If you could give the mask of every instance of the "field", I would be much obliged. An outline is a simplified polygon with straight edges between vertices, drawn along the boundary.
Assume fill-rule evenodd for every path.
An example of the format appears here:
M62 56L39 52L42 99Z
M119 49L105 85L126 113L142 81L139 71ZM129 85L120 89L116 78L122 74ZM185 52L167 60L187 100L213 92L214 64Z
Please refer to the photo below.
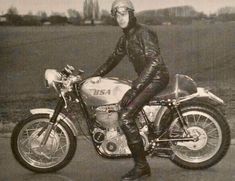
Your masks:
M81 27L67 26L60 26L56 27L49 26L45 27L0 27L0 80L1 84L0 89L0 123L15 122L23 118L30 108L43 107L53 107L55 104L55 94L44 87L44 72L46 68L51 68L62 69L66 64L70 64L77 68L85 70L85 75L89 75L95 70L97 66L104 62L112 51L116 43L118 38L122 33L119 28L110 26ZM230 125L234 130L233 122L235 114L235 87L234 82L235 76L235 30L235 23L227 23L225 24L214 24L179 26L156 26L152 27L158 34L162 54L168 66L172 76L176 73L186 74L193 78L200 86L208 87L226 102L226 106L227 116L230 121ZM136 76L132 67L126 58L108 75L117 76L123 78L132 79Z

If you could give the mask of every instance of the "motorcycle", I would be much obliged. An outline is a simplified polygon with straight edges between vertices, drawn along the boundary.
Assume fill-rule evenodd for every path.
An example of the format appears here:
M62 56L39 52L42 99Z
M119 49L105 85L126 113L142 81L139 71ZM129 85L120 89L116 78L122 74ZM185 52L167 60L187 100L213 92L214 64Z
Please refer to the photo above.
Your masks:
M61 72L54 69L47 69L45 72L45 80L48 88L53 87L59 95L58 102L54 110L45 108L35 109L30 110L31 114L29 117L19 122L14 128L11 139L11 146L13 154L17 161L24 167L32 171L42 173L53 172L63 168L70 162L76 152L78 131L75 125L66 115L62 113L62 109L67 109L69 101L75 102L79 106L87 124L89 134L95 149L100 156L112 159L124 157L131 157L131 153L127 145L126 139L118 123L120 107L119 103L126 91L131 88L131 81L121 80L114 77L92 77L85 79L81 77L84 71L78 70L75 76L74 67L67 65ZM141 136L143 140L146 155L168 158L175 164L186 169L204 169L212 166L219 162L226 154L230 145L230 129L224 114L224 101L210 91L196 85L192 78L185 75L175 74L174 83L152 99L149 103L145 105L135 118Z

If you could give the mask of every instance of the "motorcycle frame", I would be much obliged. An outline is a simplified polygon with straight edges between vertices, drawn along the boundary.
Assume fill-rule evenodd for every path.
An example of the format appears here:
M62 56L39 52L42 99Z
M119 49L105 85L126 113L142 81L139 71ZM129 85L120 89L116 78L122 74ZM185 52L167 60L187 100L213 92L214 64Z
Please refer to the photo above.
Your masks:
M52 115L51 114L50 123L52 123L47 126L49 127L44 128L43 131L47 130L46 131L43 141L42 140L42 145L45 144L50 134L50 133L53 128L60 120L58 117L61 113L62 109L65 107L66 103L64 97L60 96L54 111ZM187 131L187 124L182 115L182 113L180 109L180 104L179 102L169 101L155 101L154 105L165 107L169 109L171 114L177 113L180 119L180 124L187 135L189 134ZM73 87L74 92L72 92L76 95L76 99L84 117L86 121L89 131L88 131L91 137L92 137L92 128L93 128L86 104L85 103L79 92L80 89L82 84L74 84ZM164 139L160 140L157 138L154 139L154 135L155 125L152 124L155 122L151 122L148 118L144 110L142 108L141 112L148 127L150 135L148 136L152 138L150 141L155 141L156 143L161 142L177 141L177 139ZM112 159L115 158L122 158L131 157L131 155L107 155L102 153L97 147L97 142L96 144L92 138L92 142L95 149L98 154L103 157ZM185 141L192 141L192 138L186 137ZM181 139L180 141L184 141L185 140ZM162 136L160 134L159 138Z
M79 106L86 121L89 131L88 131L91 137L92 138L92 127L91 118L89 116L88 110L86 105L85 104L85 103L82 98L79 92L79 88L80 89L82 84L78 85L79 84L75 84L74 87L75 93L79 103ZM110 159L125 158L131 157L131 155L110 155L112 156L104 154L97 148L97 144L95 143L93 139L92 140L92 142L95 149L98 154L103 157L106 158Z
M172 114L177 113L180 119L180 122L183 129L187 136L189 134L187 130L187 124L182 115L182 113L179 107L179 103L176 104L175 102L171 101L157 101L155 104L160 106L167 107L171 110L170 114ZM91 119L89 116L89 114L86 106L79 92L81 85L80 86L76 84L75 86L74 84L74 89L81 109L84 117L85 117L86 121L89 131L90 136L92 137L92 126ZM148 127L149 131L149 139L154 133L154 127L155 127L152 123L148 118L143 108L141 111L141 112ZM116 158L131 157L131 155L124 156L122 155L114 155L116 156L110 155L106 155L100 152L95 143L92 138L92 140L93 144L98 154L104 157L109 158ZM171 139L163 140L151 139L154 140L156 142L168 142L172 140L173 141L177 141L176 139ZM191 141L194 139L192 138L187 137L185 140L186 141ZM183 139L182 139L178 141L184 141ZM160 137L162 136L161 134Z

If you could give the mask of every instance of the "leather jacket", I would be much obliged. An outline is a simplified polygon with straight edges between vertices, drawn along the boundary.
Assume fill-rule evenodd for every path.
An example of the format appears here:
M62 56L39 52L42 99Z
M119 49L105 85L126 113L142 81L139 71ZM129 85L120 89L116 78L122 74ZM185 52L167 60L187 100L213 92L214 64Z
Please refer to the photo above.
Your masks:
M159 81L167 85L169 77L168 71L162 58L160 54L160 49L159 47L157 35L152 31L146 27L136 23L133 27L127 31L124 31L124 35L120 37L115 49L111 55L106 62L97 69L93 76L103 76L110 72L121 60L126 54L132 63L137 74L138 74L138 78L133 81L132 88L138 91L138 92L142 90L149 85L152 81Z

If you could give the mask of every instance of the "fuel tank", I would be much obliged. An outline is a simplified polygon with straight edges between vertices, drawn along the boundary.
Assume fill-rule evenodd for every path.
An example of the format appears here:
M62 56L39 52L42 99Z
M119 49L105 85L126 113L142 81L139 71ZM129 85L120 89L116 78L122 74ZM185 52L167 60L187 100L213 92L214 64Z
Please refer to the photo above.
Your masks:
M105 78L92 77L92 78L87 79L83 84L81 90L81 95L85 103L90 106L98 106L110 104L115 104L119 102L122 98L126 91L131 88L131 82L118 79L113 77Z

